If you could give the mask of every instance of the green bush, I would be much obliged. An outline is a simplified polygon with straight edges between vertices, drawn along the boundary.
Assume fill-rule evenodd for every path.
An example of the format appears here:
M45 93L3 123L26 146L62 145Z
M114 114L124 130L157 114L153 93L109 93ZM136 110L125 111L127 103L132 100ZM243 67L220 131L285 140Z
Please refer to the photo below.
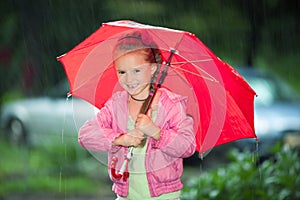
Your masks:
M251 199L271 199L275 200L292 199L300 199L300 175L300 163L298 153L298 151L287 148L285 148L275 153L275 156L271 159L266 160L258 165L255 153L246 152L242 153L237 151L233 151L228 155L232 162L224 167L218 168L208 172L203 173L200 177L196 177L188 181L185 185L182 196L183 200L203 199L207 200L218 199L231 199L235 200L240 199L244 200Z

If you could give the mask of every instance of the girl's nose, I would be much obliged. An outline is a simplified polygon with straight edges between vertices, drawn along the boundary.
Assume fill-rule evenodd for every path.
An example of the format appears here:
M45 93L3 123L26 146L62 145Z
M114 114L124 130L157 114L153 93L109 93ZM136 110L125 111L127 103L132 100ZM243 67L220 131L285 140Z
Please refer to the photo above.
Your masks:
M126 75L126 81L128 82L132 82L134 79L134 75L129 73Z

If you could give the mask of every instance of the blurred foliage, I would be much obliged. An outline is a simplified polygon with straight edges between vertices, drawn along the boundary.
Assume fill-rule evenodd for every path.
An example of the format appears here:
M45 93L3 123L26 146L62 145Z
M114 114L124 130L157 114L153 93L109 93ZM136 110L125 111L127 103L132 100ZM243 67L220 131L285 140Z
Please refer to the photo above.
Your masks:
M299 190L300 184L300 179L299 175L300 171L300 164L298 152L292 149L286 148L278 148L273 159L266 160L259 165L255 164L257 163L253 153L247 152L242 153L237 151L232 151L229 156L232 162L225 167L218 168L203 174L199 177L195 177L189 180L183 191L183 200L199 200L204 199L208 200L219 199L241 199L245 200L258 199L271 199L275 200L290 199L300 199L300 194Z
M0 199L8 197L12 194L34 194L42 191L45 197L47 193L54 195L64 196L67 194L75 194L80 192L82 194L91 194L96 195L99 191L103 194L107 194L111 191L109 183L108 185L107 168L103 167L99 168L99 163L84 150L77 146L69 146L65 144L60 144L43 146L31 148L9 144L0 137L0 149L2 160L0 167L0 180L1 184L0 191Z

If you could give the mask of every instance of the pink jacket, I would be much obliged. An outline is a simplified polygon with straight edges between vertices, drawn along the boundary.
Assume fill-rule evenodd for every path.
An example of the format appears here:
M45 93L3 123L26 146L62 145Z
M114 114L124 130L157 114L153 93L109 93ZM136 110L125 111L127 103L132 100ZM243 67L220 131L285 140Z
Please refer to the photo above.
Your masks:
M196 144L195 143L192 117L185 114L187 99L173 93L165 89L160 89L162 93L159 100L157 118L154 123L161 128L160 140L156 140L149 138L145 161L146 170L150 193L152 197L160 195L164 193L174 192L183 188L180 178L183 172L183 167L182 158L191 156L195 151ZM113 146L112 143L116 137L127 132L128 111L127 102L128 96L127 92L123 91L115 93L112 97L97 114L94 119L86 122L80 129L78 139L81 146L89 150L95 151L108 152L108 163L110 163L113 156L117 156L119 159L116 169L119 170L122 164L128 148L120 146ZM113 191L120 196L128 196L128 181L124 182L122 179L117 180L112 177L109 168L110 179L114 182Z

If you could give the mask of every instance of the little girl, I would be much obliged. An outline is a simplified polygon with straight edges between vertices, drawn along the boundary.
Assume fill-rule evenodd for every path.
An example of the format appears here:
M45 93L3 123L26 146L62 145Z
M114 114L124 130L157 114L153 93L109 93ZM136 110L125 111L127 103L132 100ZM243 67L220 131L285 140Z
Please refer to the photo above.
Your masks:
M120 179L116 178L110 173L110 178L114 182L112 190L117 195L117 199L139 200L156 199L180 199L180 191L184 187L180 179L183 172L183 158L191 156L194 152L196 146L194 138L193 119L186 114L186 108L187 98L174 93L164 88L158 89L151 104L149 111L145 114L140 113L141 107L148 97L159 66L162 62L161 54L156 45L146 31L134 31L120 38L114 50L114 62L119 82L124 90L114 93L113 95L100 110L94 118L87 122L81 127L78 138L80 145L84 148L95 151L108 152L108 163L114 163L116 170L120 169L123 162L128 151L128 147L134 146L133 154L128 167L129 175L128 179ZM118 157L118 162L114 159ZM109 173L111 170L109 166Z

